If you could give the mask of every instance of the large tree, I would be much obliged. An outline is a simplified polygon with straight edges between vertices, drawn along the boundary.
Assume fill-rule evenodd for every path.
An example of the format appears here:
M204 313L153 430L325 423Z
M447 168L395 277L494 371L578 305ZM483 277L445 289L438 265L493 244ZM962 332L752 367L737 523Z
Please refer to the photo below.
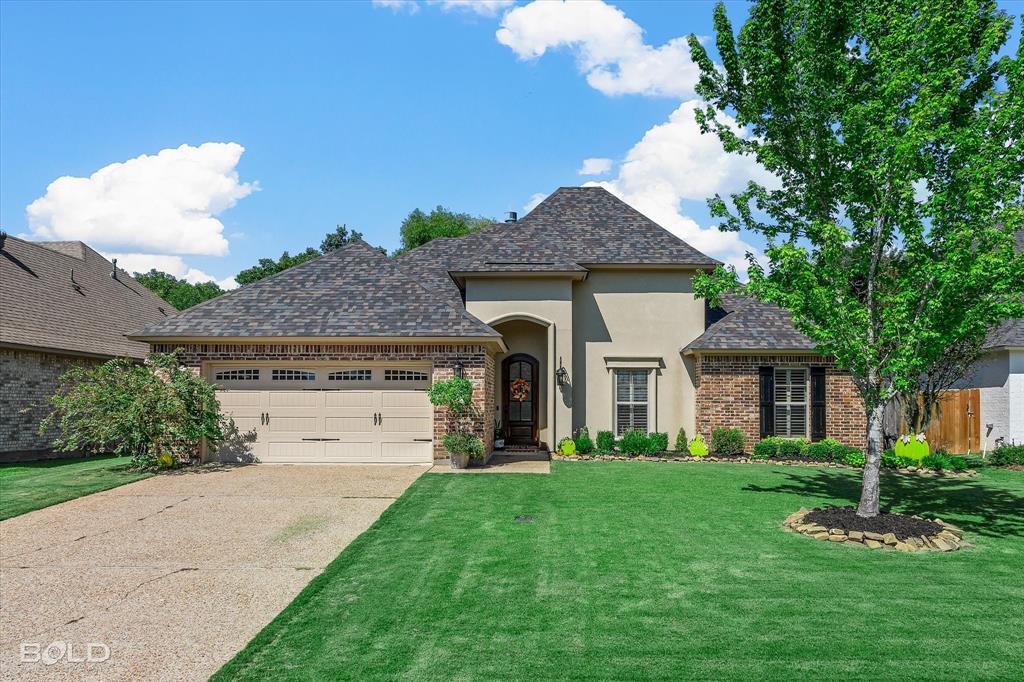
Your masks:
M728 151L752 155L778 178L778 186L751 185L726 200L717 195L708 203L725 230L748 229L766 237L766 268L750 255L749 291L790 310L798 327L853 376L865 404L867 452L858 514L869 517L878 514L883 405L912 386L955 344L979 340L999 320L1023 314L1024 259L1013 252L1013 233L1024 224L1024 117L1021 60L1002 53L1014 21L988 0L759 0L736 37L721 3L713 12L720 65L715 65L696 36L689 39L691 54L701 73L697 91L709 104L697 114L703 131L716 133ZM736 272L721 270L698 281L699 292L711 298L736 285Z
M219 285L213 281L200 283L191 283L164 272L152 268L148 273L135 273L134 278L141 284L152 291L178 310L183 310L202 302L220 295L223 291Z
M249 284L345 246L355 241L363 241L363 234L355 230L350 230L346 225L342 224L336 226L335 230L326 234L322 241L319 249L311 247L295 255L291 255L288 251L283 252L279 259L261 258L256 265L241 271L236 277L236 281L241 285ZM384 249L378 248L383 253Z
M403 221L400 228L402 246L398 251L399 253L423 245L434 239L444 237L460 237L479 230L491 224L492 220L482 217L475 217L465 213L456 213L447 209L442 206L438 206L428 214L417 208L413 210Z

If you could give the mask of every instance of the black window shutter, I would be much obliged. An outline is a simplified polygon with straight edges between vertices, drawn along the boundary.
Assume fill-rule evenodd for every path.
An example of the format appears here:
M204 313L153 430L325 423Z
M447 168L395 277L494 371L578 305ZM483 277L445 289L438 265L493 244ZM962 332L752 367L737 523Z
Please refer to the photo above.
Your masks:
M775 390L774 367L759 367L760 383L760 396L759 400L760 412L760 434L762 439L775 434L775 405L774 398Z
M826 371L824 367L811 367L810 372L811 414L811 440L816 441L826 438Z

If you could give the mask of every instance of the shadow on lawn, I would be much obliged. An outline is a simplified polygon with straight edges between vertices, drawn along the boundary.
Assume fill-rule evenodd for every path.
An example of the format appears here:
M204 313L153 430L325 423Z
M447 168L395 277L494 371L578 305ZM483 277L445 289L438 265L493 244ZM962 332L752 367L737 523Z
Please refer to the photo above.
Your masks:
M1024 536L1024 497L996 487L986 485L974 479L935 478L883 473L881 482L882 510L938 517L972 532L987 536ZM787 481L775 486L746 485L744 491L767 493L782 493L819 498L823 504L842 499L855 506L860 499L861 479L838 471L823 469L810 474L786 473ZM817 506L821 503L811 502L804 506Z

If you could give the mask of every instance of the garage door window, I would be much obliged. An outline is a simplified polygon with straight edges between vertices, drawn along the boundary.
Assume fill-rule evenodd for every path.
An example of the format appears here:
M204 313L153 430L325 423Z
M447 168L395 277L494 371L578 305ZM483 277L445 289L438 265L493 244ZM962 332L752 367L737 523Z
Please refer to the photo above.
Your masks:
M271 381L315 381L315 374L313 371L293 369L272 369Z
M428 377L427 372L423 371L404 369L385 369L385 381L427 381Z
M351 369L332 372L328 375L328 381L340 381L344 382L355 381L372 381L372 370L368 369Z
M260 378L260 370L257 368L244 368L242 369L234 369L219 371L215 373L215 381L258 381Z

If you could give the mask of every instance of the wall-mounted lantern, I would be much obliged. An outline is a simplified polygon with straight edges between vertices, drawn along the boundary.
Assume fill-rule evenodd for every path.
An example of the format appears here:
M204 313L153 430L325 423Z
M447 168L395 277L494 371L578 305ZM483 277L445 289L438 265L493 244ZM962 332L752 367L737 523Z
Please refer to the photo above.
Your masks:
M569 376L567 371L561 363L561 359L560 357L559 366L555 372L555 376L556 382L559 386L563 386L568 385L569 381Z
M464 364L460 361L456 361L454 368L454 373L455 377L460 379L464 377Z

